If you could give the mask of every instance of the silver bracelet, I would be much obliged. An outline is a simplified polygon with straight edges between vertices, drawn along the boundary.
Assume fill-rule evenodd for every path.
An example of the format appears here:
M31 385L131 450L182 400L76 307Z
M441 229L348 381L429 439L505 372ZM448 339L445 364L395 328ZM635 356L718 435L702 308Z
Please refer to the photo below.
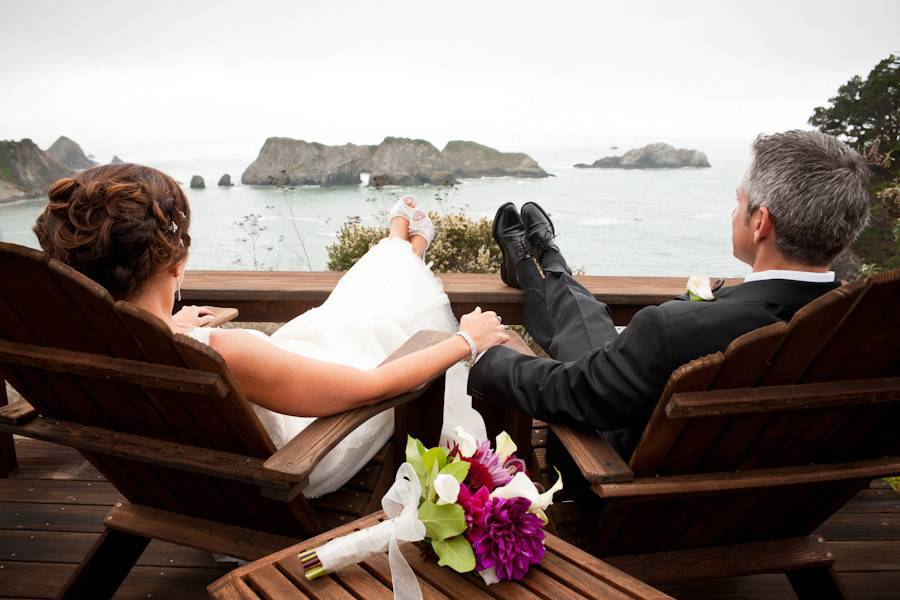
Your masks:
M474 366L477 355L477 348L475 343L471 336L467 333L463 331L457 331L454 335L459 336L464 339L469 347L470 353L469 358L463 361L466 366L470 368Z

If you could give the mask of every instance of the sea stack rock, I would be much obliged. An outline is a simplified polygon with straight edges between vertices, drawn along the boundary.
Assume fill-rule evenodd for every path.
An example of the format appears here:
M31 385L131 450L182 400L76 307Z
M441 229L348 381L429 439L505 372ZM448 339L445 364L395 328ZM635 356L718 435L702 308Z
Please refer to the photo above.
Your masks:
M217 184L219 186L225 187L229 187L233 186L230 175L226 173L222 175Z
M121 158L116 155L115 154L109 164L122 164L125 162Z
M505 176L532 178L548 177L549 175L531 157L523 153L505 153L475 142L454 140L447 143L442 154L455 176L462 178L471 178Z
M612 156L599 159L590 165L579 163L574 167L583 168L608 168L641 169L679 168L683 167L702 168L710 167L707 157L703 152L697 150L683 149L677 149L667 143L655 143L636 149L629 150L621 157Z
M46 151L47 155L61 163L73 169L77 170L86 169L97 165L97 163L87 157L80 146L73 140L65 136L61 136Z
M241 183L253 185L358 185L363 168L374 151L374 146L348 144L332 146L288 138L273 137L266 140L257 159L242 173Z
M205 189L205 183L203 177L198 175L194 175L191 179L190 184L190 189Z
M453 173L452 169L443 156L433 145L425 140L404 138L387 137L376 149L362 171L369 173L369 185L376 187L387 185L420 185L424 184L445 185L452 185L458 182Z
M72 175L75 170L52 158L39 148L31 139L26 138L20 141L0 141L0 202L7 202L23 198L38 197L46 194L48 187L60 178Z

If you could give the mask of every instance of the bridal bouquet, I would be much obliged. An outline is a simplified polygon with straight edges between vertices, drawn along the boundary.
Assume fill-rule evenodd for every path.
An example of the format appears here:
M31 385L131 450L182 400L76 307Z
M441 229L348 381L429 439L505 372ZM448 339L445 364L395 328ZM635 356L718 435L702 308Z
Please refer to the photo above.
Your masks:
M544 554L544 527L548 521L544 511L552 502L553 493L562 489L561 476L549 490L541 493L525 472L525 463L515 456L516 446L505 432L498 435L493 450L489 441L478 441L458 426L450 446L426 449L419 440L409 437L406 448L406 460L398 471L395 482L381 502L389 519L374 526L334 539L319 547L299 554L309 580L388 550L395 597L421 598L416 577L398 549L398 543L426 541L433 550L439 565L449 567L461 573L475 571L489 584L500 581L523 579L530 566L540 562Z

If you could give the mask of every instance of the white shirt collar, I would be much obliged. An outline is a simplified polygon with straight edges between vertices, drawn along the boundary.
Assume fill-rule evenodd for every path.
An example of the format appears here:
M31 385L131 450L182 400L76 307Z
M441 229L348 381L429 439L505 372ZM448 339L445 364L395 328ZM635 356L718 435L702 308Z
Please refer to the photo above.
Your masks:
M784 279L797 281L821 283L831 282L835 282L835 275L834 271L818 272L783 270L766 270L768 271L754 272L747 275L743 281L747 282L774 279Z

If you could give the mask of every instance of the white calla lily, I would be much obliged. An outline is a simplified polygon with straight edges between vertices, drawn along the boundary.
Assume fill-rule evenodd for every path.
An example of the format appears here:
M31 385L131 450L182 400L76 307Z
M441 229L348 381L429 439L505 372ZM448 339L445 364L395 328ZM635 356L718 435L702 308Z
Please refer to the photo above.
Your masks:
M535 485L524 472L517 472L513 477L511 481L505 485L497 488L490 494L490 498L502 498L509 499L521 497L529 500L533 507L538 500L540 495L538 490Z
M517 447L507 432L503 431L496 437L495 455L496 454L501 464L505 462L508 457L516 452Z
M437 505L454 504L457 500L460 488L460 484L455 477L447 474L438 474L434 481L434 488L438 496Z
M561 474L557 469L557 481L547 490L539 495L537 501L533 504L532 508L536 505L538 509L542 511L547 509L553 502L553 495L558 491L563 490L563 483Z
M695 275L688 278L687 285L687 292L691 300L698 300L711 301L716 299L712 291L709 277Z
M458 448L461 456L465 458L469 458L473 456L477 450L478 444L474 437L469 434L463 427L457 426L454 430L454 436L458 445Z
M558 479L551 488L540 494L534 483L522 472L516 473L507 485L496 488L490 495L491 498L503 498L508 499L520 497L528 499L531 503L529 511L536 513L547 509L553 502L553 495L559 490L563 489L563 484L561 475L557 469Z

